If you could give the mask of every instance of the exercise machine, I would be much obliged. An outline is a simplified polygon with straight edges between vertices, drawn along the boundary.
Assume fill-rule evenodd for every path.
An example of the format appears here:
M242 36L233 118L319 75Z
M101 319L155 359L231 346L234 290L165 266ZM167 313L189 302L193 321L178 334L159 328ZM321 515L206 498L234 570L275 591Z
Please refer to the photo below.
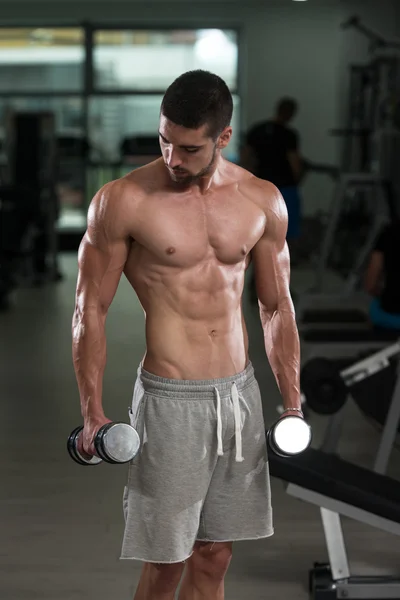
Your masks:
M348 173L340 176L332 203L329 220L323 241L315 274L315 283L308 293L302 294L296 308L299 324L313 326L321 322L320 312L328 317L332 314L331 320L325 322L343 323L348 327L355 312L356 319L354 322L356 326L366 326L368 322L366 309L368 300L363 293L359 293L362 276L367 261L379 233L385 224L389 223L393 214L390 187L380 176L372 173ZM333 294L325 292L325 281L331 257L335 254L353 255L353 264L346 274L340 291ZM351 196L368 208L364 222L353 223L350 235L341 226L342 220L352 221L345 215ZM340 270L340 256L333 261ZM351 247L346 246L346 238L351 241ZM336 304L343 307L333 309Z
M308 294L303 294L301 301L296 308L299 323L314 325L322 320L316 314L320 307L328 313L327 307L341 305L332 321L339 323L341 314L343 324L349 325L348 309L354 313L354 308L359 309L356 324L360 325L365 313L366 299L360 291L361 276L377 235L382 227L399 216L400 174L398 167L400 152L400 40L388 40L363 25L358 17L353 17L342 26L356 29L370 40L370 55L367 64L351 65L347 122L345 128L332 130L332 134L343 138L341 173L338 181L327 220L327 226L315 270L315 281ZM339 293L326 294L326 277L328 270L337 271L344 280Z
M60 278L58 266L58 257L56 223L58 210L55 185L56 163L54 114L46 112L16 112L9 113L5 151L7 158L7 177L0 190L0 218L3 235L0 240L0 256L1 270L0 274L1 304L7 305L7 297L14 288L26 284L37 284L56 281Z
M356 360L345 358L329 359L322 357L317 357L307 362L301 370L301 387L305 402L310 409L319 414L335 415L346 403L350 395L365 415L382 426L384 425L392 398L398 375L399 340L397 342L372 355L368 352L361 352ZM359 381L359 370L363 373Z
M363 352L367 352L371 353L383 348L400 337L400 331L385 329L371 326L357 329L350 329L339 325L335 328L329 327L314 327L302 332L301 333L302 358L304 363L315 357L340 358L352 358Z
M317 267L315 289L321 292L324 288L324 277L326 273L330 254L343 245L335 239L339 231L339 222L342 213L345 209L349 196L364 195L363 202L369 201L370 207L370 223L366 223L364 235L365 240L357 254L356 259L345 280L340 295L348 296L357 291L361 273L378 234L384 225L389 222L389 213L388 208L390 201L387 196L387 187L379 175L368 173L351 173L341 175L332 204L331 215L321 251L319 263ZM353 236L357 234L356 227L353 231Z
M398 369L398 361L400 354L400 342L389 347L342 370L340 375L349 395L357 395L361 385L366 385L375 377L389 369L391 374L396 373L391 401L385 419L379 447L372 470L357 466L342 459L336 453L344 416L344 408L338 410L328 425L321 449L310 448L300 455L287 459L270 452L269 459L271 475L284 480L286 484L286 492L293 497L319 506L329 557L329 564L315 563L310 572L309 583L310 600L353 599L400 599L400 578L382 576L360 577L351 575L339 516L343 515L396 535L400 535L400 482L386 476L387 466L399 427L400 419L400 379ZM362 400L358 398L357 404L362 406Z

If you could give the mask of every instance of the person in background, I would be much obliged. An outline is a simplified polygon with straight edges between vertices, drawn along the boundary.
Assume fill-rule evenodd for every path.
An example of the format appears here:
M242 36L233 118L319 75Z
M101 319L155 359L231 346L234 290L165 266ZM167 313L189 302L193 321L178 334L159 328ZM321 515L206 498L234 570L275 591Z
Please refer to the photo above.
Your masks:
M300 230L301 199L298 186L304 174L304 166L300 151L300 142L298 132L288 126L298 112L298 105L295 99L289 98L283 98L277 103L275 115L272 119L257 123L247 133L244 147L242 151L242 163L258 177L271 182L279 189L283 196L287 206L289 217L287 238L289 245L291 240L299 236Z
M288 228L286 238L290 252L292 265L296 263L296 245L300 236L301 224L301 198L299 190L299 186L305 171L305 161L301 158L299 133L288 125L298 112L298 104L296 100L291 98L281 98L276 105L275 116L271 119L256 123L247 133L241 155L241 165L258 177L271 182L279 189L285 201L288 213ZM253 275L250 275L249 286L250 298L253 303L257 300Z
M398 261L400 254L400 221L398 220L383 228L376 241L373 250L370 255L364 278L364 290L372 296L369 312L369 317L373 325L387 329L400 330L400 280L398 276Z

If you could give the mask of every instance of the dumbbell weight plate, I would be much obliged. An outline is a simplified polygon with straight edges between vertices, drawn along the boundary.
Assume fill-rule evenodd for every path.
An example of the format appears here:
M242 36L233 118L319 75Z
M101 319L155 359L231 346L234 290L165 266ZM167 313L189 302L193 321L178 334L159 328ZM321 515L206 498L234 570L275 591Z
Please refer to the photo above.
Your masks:
M78 450L78 441L81 434L83 430L83 426L80 426L73 430L68 439L67 444L67 448L70 455L73 460L79 464L85 466L95 466L101 463L102 459L97 456L92 456L89 460L81 455Z
M270 428L267 434L267 441L272 451L279 456L284 457L296 456L304 452L310 446L312 438L312 433L311 428L302 417L295 416L291 416L282 417Z
M138 434L134 428L130 425L125 423L117 423L113 422L105 425L98 431L94 441L95 447L99 455L107 462L114 464L120 464L127 463L135 457L140 447L140 439Z
M110 457L108 457L103 446L102 439L103 441L103 436L106 430L111 427L112 423L107 423L99 429L95 437L93 442L97 453L104 461L113 464L118 464Z

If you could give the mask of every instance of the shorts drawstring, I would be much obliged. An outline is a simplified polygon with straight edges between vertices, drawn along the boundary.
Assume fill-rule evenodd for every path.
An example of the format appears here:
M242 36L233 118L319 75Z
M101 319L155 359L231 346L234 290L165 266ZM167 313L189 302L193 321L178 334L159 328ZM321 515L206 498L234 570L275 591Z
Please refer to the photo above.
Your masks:
M242 445L241 422L241 417L239 399L239 395L237 387L235 383L233 383L231 390L232 397L234 408L235 431L236 451L236 462L242 462L244 459L242 455Z
M241 462L245 459L242 454L242 444L241 421L241 417L239 400L240 396L236 384L233 382L231 389L231 396L233 403L234 412L235 432L236 454L236 462ZM221 400L219 390L215 387L215 391L217 402L217 428L218 450L218 456L223 456L222 423Z
M219 391L216 387L214 389L216 393L217 401L217 428L218 450L218 456L222 456L223 454L222 430L222 423L221 404L221 400Z

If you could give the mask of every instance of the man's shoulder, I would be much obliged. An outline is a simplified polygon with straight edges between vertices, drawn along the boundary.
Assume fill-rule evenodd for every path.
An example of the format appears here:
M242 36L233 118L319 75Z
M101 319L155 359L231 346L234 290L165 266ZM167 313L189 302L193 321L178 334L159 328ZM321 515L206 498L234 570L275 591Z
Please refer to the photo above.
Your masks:
M120 239L130 237L134 237L135 231L135 226L140 205L145 196L143 188L135 179L128 176L126 176L107 183L99 189L93 198L88 211L88 226L90 230L95 231L102 230L109 239Z
M135 169L122 177L107 183L99 189L92 202L96 208L109 211L116 209L120 210L124 206L129 207L133 210L138 207L145 197L154 190L157 184L159 167L156 161L142 167Z
M140 188L136 186L130 181L124 178L120 178L106 183L99 189L93 198L89 210L89 216L96 216L96 219L109 218L114 214L120 214L121 208L128 204L133 206L135 201L139 194Z
M281 195L278 189L272 182L258 177L250 173L248 177L244 177L240 182L240 190L247 195L248 195L255 201L269 204Z
M253 176L245 180L244 180L240 187L240 189L244 195L261 209L267 216L280 218L286 213L286 205L280 191L274 184L269 181Z

